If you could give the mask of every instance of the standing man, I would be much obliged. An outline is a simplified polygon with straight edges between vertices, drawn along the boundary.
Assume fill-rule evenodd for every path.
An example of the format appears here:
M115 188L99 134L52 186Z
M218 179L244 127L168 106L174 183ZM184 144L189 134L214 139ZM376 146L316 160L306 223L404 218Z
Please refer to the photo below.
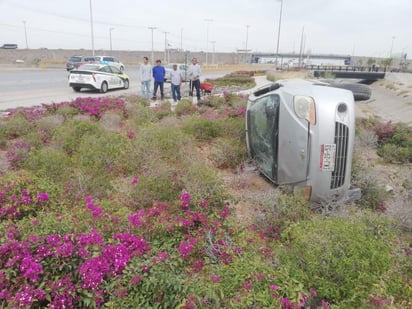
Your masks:
M181 84L183 80L181 72L177 67L177 64L173 64L173 68L171 72L170 71L171 88L172 96L175 104L176 102L181 100L181 94L180 92Z
M189 66L188 71L189 76L191 82L190 91L193 97L193 88L197 89L196 90L196 94L198 102L200 99L200 80L201 70L200 66L197 62L197 58L193 58L192 60L192 64Z
M164 98L164 85L165 73L165 69L161 64L161 60L156 60L156 66L152 69L154 81L154 85L153 100L156 100L158 87L160 87L161 99L162 101Z
M150 84L152 76L152 66L147 62L149 61L148 57L142 57L144 58L144 62L140 67L141 90L141 96L150 99Z

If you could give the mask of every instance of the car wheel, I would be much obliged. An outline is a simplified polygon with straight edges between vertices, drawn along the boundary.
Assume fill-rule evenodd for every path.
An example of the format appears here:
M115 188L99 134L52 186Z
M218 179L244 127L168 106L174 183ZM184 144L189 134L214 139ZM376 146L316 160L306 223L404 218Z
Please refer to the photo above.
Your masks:
M355 101L369 100L371 96L371 90L369 86L367 85L362 84L358 83L330 83L331 88L332 87L344 89L352 91Z
M126 79L124 81L124 89L128 89L129 87L129 81L130 80Z
M72 87L75 92L80 92L81 88L79 87Z
M100 92L102 93L106 93L108 89L108 85L106 81L104 81L101 85Z

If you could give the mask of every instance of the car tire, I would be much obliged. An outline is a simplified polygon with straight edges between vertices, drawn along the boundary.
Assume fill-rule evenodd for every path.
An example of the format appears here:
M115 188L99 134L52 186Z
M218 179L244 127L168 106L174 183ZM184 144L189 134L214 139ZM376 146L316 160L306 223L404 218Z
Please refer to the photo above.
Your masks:
M108 85L106 81L104 81L101 85L100 92L102 93L106 93L108 90Z
M331 88L332 87L344 89L352 91L355 101L358 101L369 100L371 96L371 90L369 86L367 85L362 84L358 83L330 83Z
M130 80L126 79L124 81L124 89L128 89L129 87L129 81Z
M75 92L80 92L81 88L82 87L72 87Z

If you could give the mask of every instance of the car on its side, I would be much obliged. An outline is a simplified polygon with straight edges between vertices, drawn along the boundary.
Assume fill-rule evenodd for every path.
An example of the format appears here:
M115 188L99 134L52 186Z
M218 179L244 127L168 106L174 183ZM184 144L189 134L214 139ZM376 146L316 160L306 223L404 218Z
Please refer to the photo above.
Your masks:
M125 67L125 65L116 58L111 56L95 56L96 61L100 62L101 64L105 64L116 67L117 68L121 71L124 71Z
M275 184L291 187L304 193L306 198L314 202L337 201L350 201L360 198L360 189L351 188L352 151L354 146L355 130L355 120L354 97L351 91L337 88L315 81L293 80L280 80L259 89L249 96L246 115L246 136L249 155L262 174Z
M190 79L188 72L188 66L184 64L180 64L176 63L177 67L180 71L183 79L185 81L189 81ZM167 64L165 67L165 82L170 82L170 73L173 69L173 67L174 63L170 64Z
M85 64L76 69L72 70L69 75L69 86L72 87L75 92L79 92L83 88L98 90L102 93L108 92L108 90L121 88L128 89L129 87L129 77L117 68L109 65L101 64Z
M96 63L96 61L95 57L91 56L71 56L66 63L66 70L69 71L70 71L79 67L84 64L87 64Z

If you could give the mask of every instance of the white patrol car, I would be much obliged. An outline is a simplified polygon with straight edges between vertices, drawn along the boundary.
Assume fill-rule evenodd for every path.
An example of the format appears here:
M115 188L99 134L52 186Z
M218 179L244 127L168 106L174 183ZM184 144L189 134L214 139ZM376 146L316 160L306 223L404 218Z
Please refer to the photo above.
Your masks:
M71 71L69 75L69 86L73 88L74 91L79 92L82 88L93 89L98 90L103 93L107 92L110 89L122 88L127 89L129 88L129 77L125 74L115 67L109 65L99 64L87 64L83 65L76 69Z

